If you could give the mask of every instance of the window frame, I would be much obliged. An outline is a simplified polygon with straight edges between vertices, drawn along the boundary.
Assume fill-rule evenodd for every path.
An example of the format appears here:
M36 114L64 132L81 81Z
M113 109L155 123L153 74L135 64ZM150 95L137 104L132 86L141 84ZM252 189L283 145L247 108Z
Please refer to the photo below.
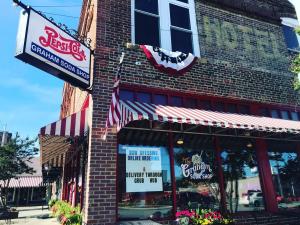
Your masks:
M281 21L282 26L286 26L294 29L300 25L298 21L295 19L287 17L281 17L282 23ZM293 51L294 52L300 53L300 35L295 32L296 38L297 36L298 43L298 47L293 49L292 48L288 48L288 46L286 46L289 51ZM283 34L285 40L286 38L286 37L283 31L282 30Z
M198 32L197 23L196 21L195 0L188 0L188 4L177 0L158 0L158 15L159 21L160 47L167 50L172 50L171 35L171 29L186 31L186 29L175 27L171 25L171 20L170 9L169 5L171 4L189 9L190 25L191 29L192 41L193 55L200 57L200 52ZM136 44L135 35L135 12L142 12L135 9L135 0L131 0L131 40L133 44Z

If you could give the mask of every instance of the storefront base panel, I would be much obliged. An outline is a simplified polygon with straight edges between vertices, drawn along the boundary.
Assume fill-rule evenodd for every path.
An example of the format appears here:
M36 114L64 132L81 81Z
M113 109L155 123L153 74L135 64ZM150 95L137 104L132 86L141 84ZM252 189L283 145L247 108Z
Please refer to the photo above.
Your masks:
M285 225L295 225L300 224L300 216L296 215L296 213L291 215L285 214L280 214L260 213L256 212L258 213L253 213L246 215L238 215L234 216L235 222L236 220L236 225Z
M261 212L254 212L250 213L247 213L237 214L233 216L236 225L299 225L300 223L300 214L299 216L295 213L291 215L285 214L273 214ZM173 221L169 221L165 220L167 221L160 221L156 222L159 224L166 225L172 225L177 224ZM128 222L120 222L116 225L134 224L136 223ZM136 224L144 224L143 221L139 221L141 222ZM144 225L148 224L146 221Z

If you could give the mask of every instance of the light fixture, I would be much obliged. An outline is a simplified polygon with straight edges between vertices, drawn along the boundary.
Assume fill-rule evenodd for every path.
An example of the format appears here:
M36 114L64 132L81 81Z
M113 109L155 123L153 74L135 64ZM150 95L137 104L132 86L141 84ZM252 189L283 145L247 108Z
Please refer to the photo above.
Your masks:
M183 138L179 138L177 141L177 144L180 145L184 144L184 142Z
M248 142L246 146L249 148L252 148L253 146L254 145L250 142Z
M247 137L251 136L251 133L248 131L247 130L244 134L244 136L248 136Z

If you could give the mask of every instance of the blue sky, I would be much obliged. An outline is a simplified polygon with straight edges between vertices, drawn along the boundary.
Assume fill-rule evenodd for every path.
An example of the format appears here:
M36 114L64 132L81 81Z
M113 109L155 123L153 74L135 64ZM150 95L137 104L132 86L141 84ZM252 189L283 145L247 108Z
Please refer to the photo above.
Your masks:
M0 131L7 123L7 130L14 133L19 132L22 137L28 136L32 138L37 136L41 127L59 119L60 105L61 104L63 81L15 58L14 57L16 42L16 37L20 8L13 7L12 0L0 0L0 26L2 33L0 40L0 49L1 53L0 62L1 71L0 76ZM79 17L81 8L82 0L23 0L24 3L33 6L72 6L70 7L36 7L37 10L52 13ZM68 27L77 29L79 18L71 18L47 14L58 22L65 23Z

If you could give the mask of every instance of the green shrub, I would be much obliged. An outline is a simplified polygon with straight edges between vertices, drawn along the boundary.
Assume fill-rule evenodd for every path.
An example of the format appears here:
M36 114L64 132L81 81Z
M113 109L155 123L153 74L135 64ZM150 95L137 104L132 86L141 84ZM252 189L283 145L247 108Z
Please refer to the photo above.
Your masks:
M73 207L67 202L58 200L55 203L51 208L52 212L52 216L58 218L62 225L80 225L82 222L82 215L79 207Z
M48 205L50 209L51 209L58 200L56 199L51 199L50 201L49 199Z

